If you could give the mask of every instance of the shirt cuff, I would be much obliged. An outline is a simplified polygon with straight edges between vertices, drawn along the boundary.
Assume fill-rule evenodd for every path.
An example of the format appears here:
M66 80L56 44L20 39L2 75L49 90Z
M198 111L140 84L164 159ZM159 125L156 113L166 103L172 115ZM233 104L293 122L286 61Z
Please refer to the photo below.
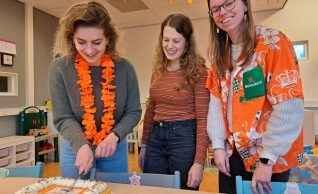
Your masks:
M211 140L212 142L212 148L215 149L225 149L224 140Z
M265 158L269 159L275 164L279 157L279 156L276 155L268 151L263 149L260 155L260 158Z

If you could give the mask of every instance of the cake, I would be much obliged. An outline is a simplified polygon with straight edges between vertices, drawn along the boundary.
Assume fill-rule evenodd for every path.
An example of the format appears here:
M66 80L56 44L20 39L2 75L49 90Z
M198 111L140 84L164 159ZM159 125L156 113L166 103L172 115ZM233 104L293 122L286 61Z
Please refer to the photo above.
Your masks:
M110 194L110 190L107 188L107 184L103 182L92 181L88 180L84 180L78 179L77 181L74 179L70 178L56 177L51 177L46 179L42 179L34 183L23 188L15 193L16 194ZM70 192L70 187L74 182L75 181L77 182L76 183L74 187Z

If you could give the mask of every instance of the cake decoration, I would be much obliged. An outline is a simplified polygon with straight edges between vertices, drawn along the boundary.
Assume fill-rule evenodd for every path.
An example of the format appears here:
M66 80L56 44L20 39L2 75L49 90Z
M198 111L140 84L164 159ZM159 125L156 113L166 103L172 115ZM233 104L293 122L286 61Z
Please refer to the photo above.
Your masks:
M58 177L51 177L46 179L42 179L17 191L15 194L110 194L110 190L107 188L107 184L103 182L98 181L82 180L77 180L77 181L73 189L70 188L73 183L74 183L75 179L70 178Z

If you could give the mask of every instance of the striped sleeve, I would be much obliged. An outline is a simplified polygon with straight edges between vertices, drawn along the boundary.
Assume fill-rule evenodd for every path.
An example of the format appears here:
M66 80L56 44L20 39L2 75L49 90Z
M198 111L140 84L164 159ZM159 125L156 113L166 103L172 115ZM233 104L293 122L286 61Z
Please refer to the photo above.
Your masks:
M150 98L149 99L148 106L147 106L144 117L143 134L142 139L142 143L145 144L147 143L151 132L153 122L154 112L156 105L155 106L155 101Z
M206 127L207 125L207 118L209 106L210 94L208 90L205 86L207 77L207 71L203 71L203 72L195 85L194 90L195 102L196 118L197 122L196 143L196 153L194 162L197 163L204 165L206 157L207 149L209 141L209 137L208 136Z
M144 116L143 132L142 139L142 144L147 144L151 131L154 119L153 120L154 116L155 106L156 108L155 102L151 97L150 92L150 88L149 90L149 94L148 103ZM150 84L151 87L151 82L152 84L154 78L154 74L152 74Z

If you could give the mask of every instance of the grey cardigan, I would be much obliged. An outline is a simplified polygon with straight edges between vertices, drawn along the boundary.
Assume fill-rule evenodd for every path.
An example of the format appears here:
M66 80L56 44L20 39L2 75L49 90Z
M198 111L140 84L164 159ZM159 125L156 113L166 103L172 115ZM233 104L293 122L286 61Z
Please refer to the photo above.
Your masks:
M84 145L90 143L85 139L84 130L82 123L83 109L80 105L81 98L78 84L76 83L78 80L77 70L75 69L74 60L69 57L62 57L57 59L56 59L50 64L49 71L49 85L53 116L53 121L54 125L64 139L69 142L75 154ZM115 65L114 72L115 78L111 83L117 87L113 90L115 93L115 106L114 115L115 123L113 126L113 131L117 132L122 141L133 129L139 122L141 114L140 97L137 76L133 66L129 60L123 58L119 61L114 61ZM95 116L96 125L98 132L101 128L101 118L103 114L103 103L101 100L101 82L103 81L101 77L102 71L102 67L98 66L90 66L93 89L93 94L95 97L95 106L97 109Z

